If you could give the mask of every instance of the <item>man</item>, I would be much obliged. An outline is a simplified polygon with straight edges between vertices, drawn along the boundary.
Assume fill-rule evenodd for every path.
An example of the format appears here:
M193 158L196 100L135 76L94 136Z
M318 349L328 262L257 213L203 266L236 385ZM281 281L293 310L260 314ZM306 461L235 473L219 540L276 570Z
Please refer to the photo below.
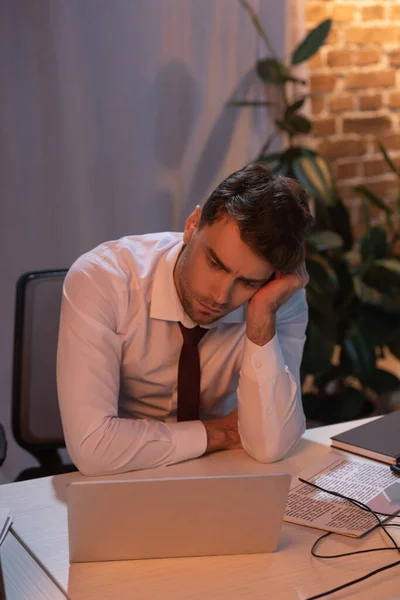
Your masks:
M103 244L79 258L71 268L65 280L60 325L57 374L60 407L68 452L79 470L86 475L110 474L170 464L222 449L242 448L260 462L275 462L292 448L304 431L299 372L308 315L304 289L308 279L304 264L304 239L311 221L305 193L294 180L275 175L261 164L251 164L222 181L202 208L196 207L187 220L184 233L163 233L127 237Z

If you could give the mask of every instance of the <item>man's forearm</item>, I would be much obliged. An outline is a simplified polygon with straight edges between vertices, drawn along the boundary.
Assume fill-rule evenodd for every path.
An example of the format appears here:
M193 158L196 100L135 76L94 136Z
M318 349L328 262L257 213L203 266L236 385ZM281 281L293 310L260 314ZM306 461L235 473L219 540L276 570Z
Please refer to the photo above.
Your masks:
M265 345L273 339L276 333L276 317L274 313L270 312L261 318L260 318L255 314L248 317L246 329L246 335L249 340L255 344L261 347Z
M235 410L224 417L203 421L207 434L207 444L206 453L211 453L219 450L243 448L242 447L238 430L238 411Z
M275 336L269 343L261 348L255 345L250 340L246 340L244 356L238 391L239 432L244 449L252 456L261 462L273 462L280 459L295 443L304 431L304 417L301 404L300 392L295 378L286 366L277 336ZM296 339L292 344L296 346Z

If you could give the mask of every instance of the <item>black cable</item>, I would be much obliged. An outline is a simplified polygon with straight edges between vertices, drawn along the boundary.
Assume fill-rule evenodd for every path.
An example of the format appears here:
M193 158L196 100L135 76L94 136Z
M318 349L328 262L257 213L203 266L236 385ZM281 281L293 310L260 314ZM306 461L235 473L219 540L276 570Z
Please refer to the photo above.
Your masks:
M335 588L329 590L320 594L308 598L305 600L316 600L325 596L331 595L332 594L345 588L365 580L379 573L389 569L395 566L400 565L400 560L395 562L375 570L361 577L344 584Z
M384 532L389 538L400 553L400 548L396 542L390 534L385 528L378 516L378 514L388 517L392 517L395 515L389 515L385 513L381 513L377 511L373 511L369 506L355 499L345 496L341 493L326 489L321 487L314 483L305 480L299 477L298 479L302 482L322 491L350 502L354 505L371 514L377 519L377 524L381 527Z
M362 510L369 512L377 519L377 523L393 543L394 548L378 548L353 552L335 556L335 555L325 557L315 554L315 549L320 541L331 535L331 531L319 537L313 545L311 552L313 556L324 558L333 558L382 550L395 550L400 552L400 548L396 542L387 530L385 525L381 521L378 515L389 517L393 517L396 515L390 515L373 510L365 504L355 499L345 496L341 493L326 489L316 484L298 477L300 482L311 486L324 492L348 501ZM400 560L370 572L363 576L322 593L308 598L305 600L315 600L332 594L345 588L365 580L379 573L387 570L400 564ZM386 526L400 526L397 524L389 524Z
M328 532L317 539L312 546L311 553L314 557L319 558L325 559L334 558L338 558L360 554L381 551L397 551L397 548L393 547L385 547L375 548L363 550L344 553L334 555L330 555L316 554L315 550L321 541L329 536L333 535L333 532ZM391 526L395 527L400 527L400 524L388 524L384 526L387 527Z

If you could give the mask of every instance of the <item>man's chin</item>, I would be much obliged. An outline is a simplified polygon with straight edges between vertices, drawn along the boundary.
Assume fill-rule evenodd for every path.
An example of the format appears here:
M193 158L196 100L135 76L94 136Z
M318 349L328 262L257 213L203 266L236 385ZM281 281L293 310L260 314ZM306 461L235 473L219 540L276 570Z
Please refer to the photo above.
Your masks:
M216 321L226 314L222 312L215 312L211 313L204 310L205 311L199 310L195 310L197 311L193 311L193 316L189 315L192 319L196 323L201 326L208 325Z

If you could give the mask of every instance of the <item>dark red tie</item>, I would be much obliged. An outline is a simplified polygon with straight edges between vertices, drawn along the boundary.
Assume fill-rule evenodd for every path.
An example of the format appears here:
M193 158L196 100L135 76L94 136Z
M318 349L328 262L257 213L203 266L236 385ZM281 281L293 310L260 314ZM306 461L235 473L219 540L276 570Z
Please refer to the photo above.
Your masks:
M198 344L208 330L197 326L193 328L187 328L179 323L183 338L183 344L179 360L178 371L178 390L177 421L190 421L199 419L200 391L200 379L201 377Z

